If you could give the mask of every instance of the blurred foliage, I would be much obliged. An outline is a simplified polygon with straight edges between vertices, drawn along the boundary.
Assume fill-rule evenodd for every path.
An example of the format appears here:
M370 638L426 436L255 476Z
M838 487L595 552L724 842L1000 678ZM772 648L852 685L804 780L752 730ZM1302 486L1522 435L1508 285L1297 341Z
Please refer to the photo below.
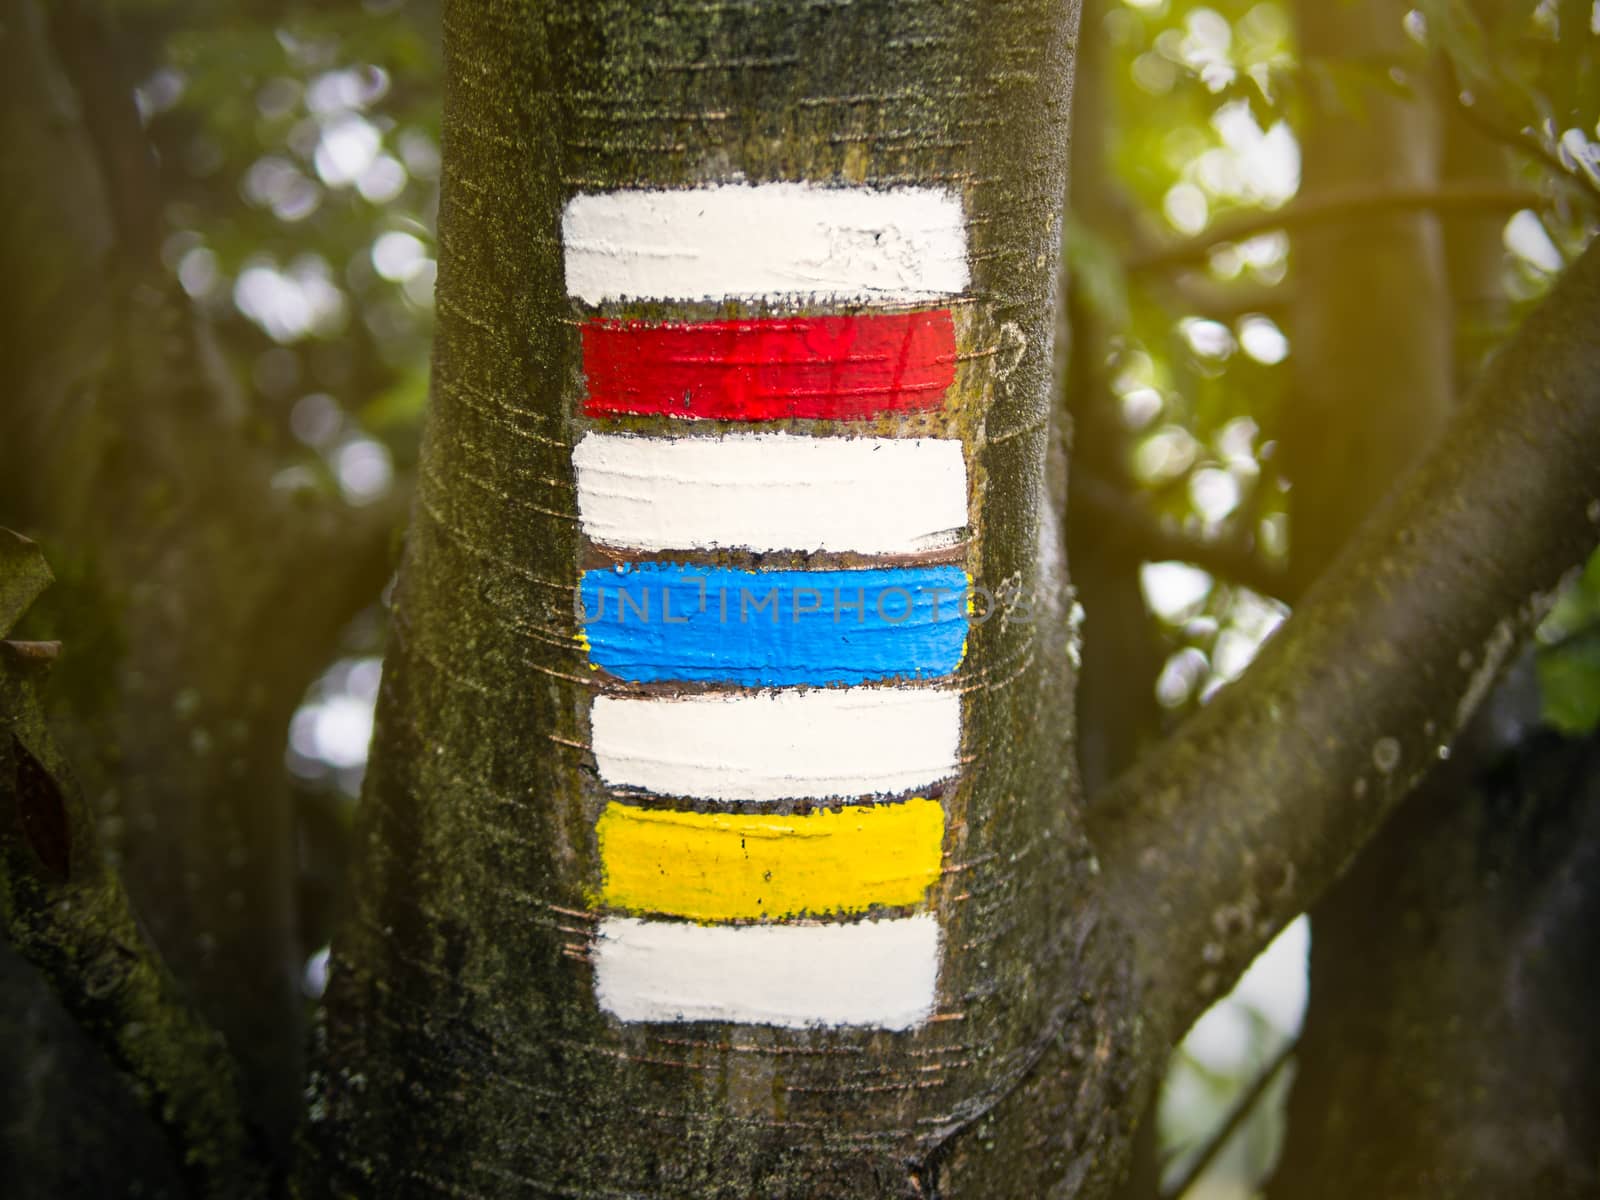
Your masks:
M1111 195L1098 209L1116 214L1117 227L1100 228L1074 213L1066 252L1080 292L1110 333L1106 347L1108 377L1127 435L1127 469L1151 512L1197 537L1248 540L1268 561L1282 563L1287 550L1284 493L1273 464L1288 342L1278 324L1282 302L1276 290L1288 275L1288 238L1274 231L1199 255L1199 269L1184 275L1203 279L1204 307L1164 272L1138 269L1143 254L1201 232L1218 217L1277 208L1291 199L1298 184L1298 149L1291 123L1296 62L1289 15L1281 3L1108 3L1099 27L1083 35L1108 55L1106 155L1113 170L1102 185ZM1239 589L1202 579L1198 594L1164 588L1169 573L1145 580L1153 609L1170 639L1172 655L1157 692L1163 706L1184 711L1225 678L1211 669L1219 644L1233 644L1240 629L1229 620ZM1277 622L1261 618L1273 604L1253 595L1244 601L1252 646Z
M1593 40L1600 16L1591 0L1545 0L1537 4L1507 3L1475 6L1464 0L1422 0L1417 28L1442 49L1463 98L1492 127L1537 147L1560 170L1600 195L1600 151L1593 124L1600 107L1600 65Z
M159 158L166 227L161 258L217 330L233 373L249 390L263 425L285 448L281 486L339 489L354 504L380 499L413 461L426 390L435 269L434 222L438 196L440 79L435 10L426 5L369 2L343 5L249 4L185 11L180 23L164 5L141 5L134 22L173 22L155 43L137 90L140 110Z
M192 0L125 0L117 6L117 46L158 164L164 223L160 258L211 326L228 372L246 397L261 438L282 456L274 487L341 494L352 505L380 502L409 485L427 395L436 259L441 82L437 7L427 0L327 4L250 0L214 5ZM326 942L343 879L349 826L366 759L385 623L383 607L376 603L347 630L337 659L312 686L289 732L286 761L295 786L301 938L308 947Z
M1330 90L1356 121L1372 94L1458 94L1468 120L1517 150L1516 177L1546 201L1506 220L1505 280L1513 322L1532 305L1593 232L1600 177L1600 8L1585 0L1430 0L1405 15L1406 53L1389 61L1303 63L1296 50L1291 11L1274 0L1199 3L1176 0L1109 0L1083 42L1107 55L1106 154L1114 170L1101 182L1100 225L1078 212L1069 225L1067 255L1080 295L1110 334L1103 350L1127 435L1127 468L1153 512L1196 538L1249 544L1268 564L1286 561L1290 534L1276 452L1292 348L1280 324L1295 286L1290 237L1268 226L1242 241L1205 242L1216 222L1291 205L1299 182L1298 129L1307 88ZM1234 675L1283 609L1224 580L1172 593L1147 572L1147 594L1173 654L1158 689L1162 704L1180 716ZM1198 249L1181 265L1162 256L1192 238ZM1492 346L1510 332L1506 327L1472 333ZM1557 670L1585 675L1575 652Z

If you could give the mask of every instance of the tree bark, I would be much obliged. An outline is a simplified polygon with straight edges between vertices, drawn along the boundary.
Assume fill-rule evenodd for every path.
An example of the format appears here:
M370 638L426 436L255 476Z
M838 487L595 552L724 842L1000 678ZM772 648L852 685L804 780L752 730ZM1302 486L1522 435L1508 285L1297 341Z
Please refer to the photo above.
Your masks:
M1075 6L898 2L870 5L451 5L445 12L447 78L438 351L420 494L402 575L363 820L355 915L337 942L312 1138L324 1149L302 1186L437 1194L922 1196L1074 1194L1116 1160L1125 1117L1107 1098L1126 1076L1132 1039L1122 956L1104 951L1063 724L1071 715L1064 564L1047 481L1056 264L1065 174ZM945 934L937 1015L914 1033L701 1024L622 1025L597 1010L590 958L598 867L594 828L606 798L583 748L594 681L578 641L572 590L584 553L574 520L572 446L581 432L574 311L563 296L558 214L574 192L740 180L949 186L964 198L974 285L958 304L959 398L946 429L965 444L978 485L965 564L973 579L1023 597L1034 618L974 624L962 673L965 777L944 795L950 833L932 903Z

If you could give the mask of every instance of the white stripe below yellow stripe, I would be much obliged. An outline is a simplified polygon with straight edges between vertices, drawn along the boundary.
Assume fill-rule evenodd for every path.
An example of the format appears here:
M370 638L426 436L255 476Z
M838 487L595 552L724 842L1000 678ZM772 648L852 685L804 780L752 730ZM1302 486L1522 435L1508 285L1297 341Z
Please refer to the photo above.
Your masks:
M874 1027L901 1031L922 1024L935 1009L940 929L931 914L898 919L834 924L747 925L706 925L609 917L601 922L595 947L596 991L602 1009L623 1021L723 1021L797 1028L814 1025Z

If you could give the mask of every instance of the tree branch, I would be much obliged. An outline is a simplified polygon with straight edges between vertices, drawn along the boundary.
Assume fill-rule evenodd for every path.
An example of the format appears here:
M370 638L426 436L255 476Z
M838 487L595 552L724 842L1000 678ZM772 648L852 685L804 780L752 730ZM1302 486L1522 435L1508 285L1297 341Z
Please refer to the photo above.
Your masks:
M1136 495L1124 493L1113 484L1079 469L1072 474L1070 504L1085 506L1096 520L1105 525L1105 540L1119 547L1129 560L1139 562L1179 561L1192 564L1231 583L1240 584L1270 598L1285 598L1289 584L1285 571L1260 555L1246 525L1220 537L1193 536L1175 527L1145 507Z
M1331 192L1312 200L1297 200L1277 210L1245 213L1220 221L1195 237L1137 254L1126 264L1130 274L1191 266L1204 261L1218 246L1243 241L1267 233L1378 213L1515 211L1544 203L1538 192L1493 181L1456 183L1435 187L1407 189L1361 187Z
M1404 794L1439 758L1546 607L1553 584L1593 549L1600 531L1600 351L1591 334L1600 315L1600 248L1598 241L1573 266L1496 361L1451 430L1391 504L1368 522L1246 674L1166 743L1112 785L1091 809L1092 833L1107 877L1111 908L1131 926L1150 1019L1168 1038L1180 1032L1280 929L1321 894Z
M1487 138L1531 159L1546 168L1550 177L1587 198L1592 203L1600 199L1600 187L1584 173L1577 171L1547 144L1541 133L1536 129L1518 128L1489 114L1479 102L1477 91L1463 81L1458 63L1450 54L1441 56L1452 85L1452 93L1456 100L1456 110L1463 119Z
M221 1036L197 1015L139 929L122 882L103 860L92 815L41 715L37 693L55 657L43 643L0 642L0 927L24 957L39 969L75 1020L133 1082L138 1099L165 1131L195 1196L248 1197L265 1194L267 1176L260 1164L258 1135L246 1125L233 1061ZM6 562L0 589L17 574ZM42 568L42 555L34 548L30 557Z

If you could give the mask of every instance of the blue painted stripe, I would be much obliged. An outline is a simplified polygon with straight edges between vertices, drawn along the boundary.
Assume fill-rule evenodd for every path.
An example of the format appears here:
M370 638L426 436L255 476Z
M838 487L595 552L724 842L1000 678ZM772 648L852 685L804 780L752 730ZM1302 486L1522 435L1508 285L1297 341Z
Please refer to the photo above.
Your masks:
M953 673L963 657L967 631L965 571L950 565L876 569L816 571L792 570L755 571L686 564L643 562L586 571L581 581L583 627L592 663L621 678L635 682L691 681L761 686L852 684L881 679L938 677Z

